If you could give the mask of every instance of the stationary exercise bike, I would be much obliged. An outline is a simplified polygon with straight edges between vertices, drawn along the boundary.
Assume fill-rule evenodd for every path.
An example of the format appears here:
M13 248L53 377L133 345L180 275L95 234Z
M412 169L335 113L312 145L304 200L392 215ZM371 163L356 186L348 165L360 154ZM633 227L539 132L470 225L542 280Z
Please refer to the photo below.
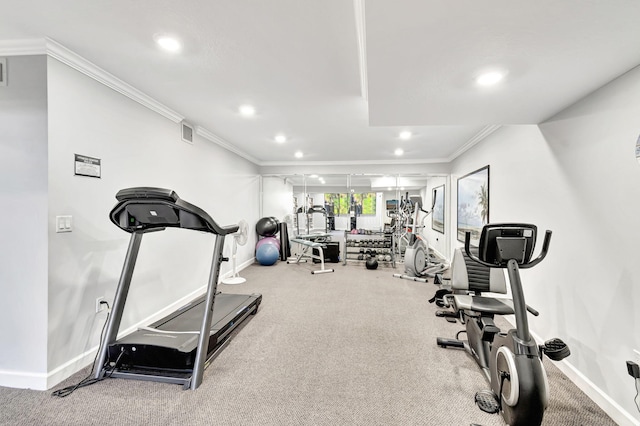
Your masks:
M451 280L453 294L444 297L454 312L439 312L439 316L455 316L466 326L467 341L455 339L437 338L437 344L442 347L465 348L481 367L491 385L491 391L477 392L475 399L480 409L490 413L500 412L508 425L540 425L549 400L547 377L541 358L543 353L555 361L559 361L570 355L569 347L560 339L551 339L539 347L531 336L527 319L527 310L537 317L538 312L526 305L519 272L519 268L530 268L541 262L547 254L551 238L551 231L546 231L542 251L536 259L531 260L535 246L537 229L535 225L525 224L490 224L484 226L476 253L471 252L469 231L465 237L465 257L459 248L454 255ZM503 333L493 322L494 315L515 314L516 328ZM507 269L513 299L479 296L485 291L506 293L506 285L502 269Z

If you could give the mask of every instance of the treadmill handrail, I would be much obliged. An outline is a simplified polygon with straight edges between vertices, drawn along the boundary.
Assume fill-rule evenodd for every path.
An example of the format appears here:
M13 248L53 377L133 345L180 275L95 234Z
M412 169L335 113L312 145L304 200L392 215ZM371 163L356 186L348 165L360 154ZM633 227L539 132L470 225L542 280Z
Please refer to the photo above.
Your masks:
M147 187L134 187L120 190L116 195L118 202L110 213L110 219L117 226L125 231L130 233L169 227L177 227L202 231L220 235L225 235L233 233L239 229L239 225L220 226L202 209L181 199L173 190L163 188ZM171 222L158 220L142 222L138 220L132 223L126 215L130 207L150 205L166 206L172 208L177 217L177 221ZM184 212L188 215L182 218L186 219L190 215L197 219L186 224L181 218L180 212ZM125 220L121 220L123 215Z

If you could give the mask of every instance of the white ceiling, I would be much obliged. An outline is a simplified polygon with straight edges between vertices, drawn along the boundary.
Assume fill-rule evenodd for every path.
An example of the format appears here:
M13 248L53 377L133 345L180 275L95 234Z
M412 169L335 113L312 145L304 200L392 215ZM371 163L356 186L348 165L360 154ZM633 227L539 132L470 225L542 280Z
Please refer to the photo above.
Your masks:
M0 0L0 41L48 37L172 109L197 126L218 137L261 165L300 163L292 155L297 150L304 152L303 162L377 163L446 161L499 125L539 123L640 63L640 2L636 0L455 0L366 0L189 0L120 0L98 1L76 0ZM502 85L481 89L473 84L478 73L495 67L509 72ZM154 34L174 34L185 46L177 55L162 51L154 44ZM238 106L253 103L258 114L249 120L238 115ZM398 132L407 129L415 134L410 141L400 141ZM272 138L281 131L290 139L280 146ZM394 157L393 150L402 146L405 156Z

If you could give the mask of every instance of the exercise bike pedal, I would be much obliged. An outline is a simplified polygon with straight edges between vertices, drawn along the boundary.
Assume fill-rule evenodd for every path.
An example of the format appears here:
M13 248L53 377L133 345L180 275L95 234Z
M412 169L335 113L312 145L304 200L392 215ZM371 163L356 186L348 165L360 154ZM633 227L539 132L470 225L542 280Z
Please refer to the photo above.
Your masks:
M457 323L457 320L458 316L456 312L450 311L436 311L435 315L438 317L443 317L445 318L447 322L453 323Z
M457 313L453 311L447 311L439 310L434 314L438 317L453 318L457 318Z
M456 312L452 311L448 311L438 310L440 311L436 311L435 315L438 317L443 317L445 318L447 322L453 323L457 323L458 314Z
M567 344L558 338L554 338L547 341L540 347L541 351L548 356L551 360L555 361L559 361L569 356L571 352Z
M483 411L490 414L495 414L499 412L500 406L498 400L496 396L492 391L488 390L484 390L476 393L475 396L475 402L478 407Z

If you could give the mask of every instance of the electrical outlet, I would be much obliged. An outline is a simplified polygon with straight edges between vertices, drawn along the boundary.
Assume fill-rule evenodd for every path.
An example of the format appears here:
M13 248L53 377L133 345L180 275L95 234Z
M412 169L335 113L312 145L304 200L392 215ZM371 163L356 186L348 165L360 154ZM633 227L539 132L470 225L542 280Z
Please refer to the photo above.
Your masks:
M102 312L102 310L106 308L106 304L104 307L101 303L101 302L105 301L105 297L103 296L96 298L95 307L95 312L98 313Z

